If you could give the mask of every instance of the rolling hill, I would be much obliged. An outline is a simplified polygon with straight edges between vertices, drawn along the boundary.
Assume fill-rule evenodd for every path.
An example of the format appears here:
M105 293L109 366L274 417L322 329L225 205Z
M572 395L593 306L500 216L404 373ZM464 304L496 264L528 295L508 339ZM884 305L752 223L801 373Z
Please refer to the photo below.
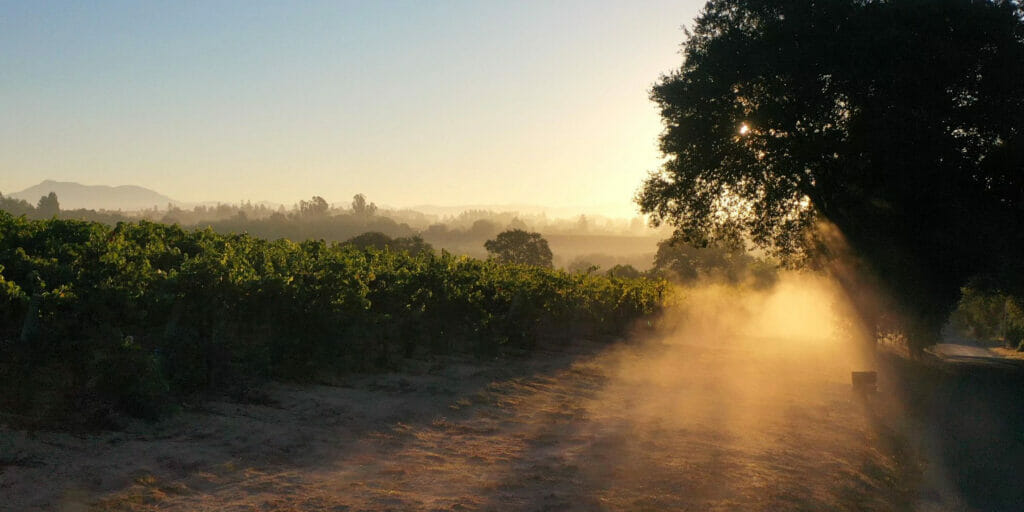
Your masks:
M16 193L8 194L12 198L23 199L34 204L43 196L53 192L57 194L62 209L78 209L137 210L157 207L166 208L168 203L179 204L179 202L157 192L143 187L127 185L122 186L84 185L73 182L62 182L46 180L38 184Z

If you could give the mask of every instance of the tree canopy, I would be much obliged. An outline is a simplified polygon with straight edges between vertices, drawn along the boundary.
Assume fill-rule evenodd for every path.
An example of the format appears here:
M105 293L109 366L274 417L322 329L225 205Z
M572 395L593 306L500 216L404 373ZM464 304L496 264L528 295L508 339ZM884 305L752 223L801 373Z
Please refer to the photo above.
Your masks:
M538 233L533 233L518 229L512 229L498 234L495 239L486 241L484 245L489 254L504 263L524 264L551 268L553 256L546 240Z
M822 240L813 236L821 221L831 222L889 293L931 332L945 319L966 279L980 273L1014 274L1024 242L1024 19L1019 2L966 0L844 1L812 2L803 1L713 0L708 2L685 41L683 66L660 80L650 95L659 106L665 127L659 143L667 159L663 167L649 176L637 198L644 212L675 227L678 238L701 245L711 242L753 242L790 261L798 261Z
M310 201L305 201L303 200L299 202L298 209L302 217L311 218L323 217L328 215L329 205L325 199L319 196L313 196Z
M244 234L217 234L211 229L186 230L177 226L148 222L121 222L115 226L65 219L31 220L0 211L0 416L31 421L95 421L115 411L153 417L178 400L211 390L229 390L268 378L307 380L313 375L386 368L407 357L458 352L493 357L514 346L518 351L581 335L619 336L642 317L658 312L665 284L654 280L574 276L558 270L488 261L431 251L417 238L405 239L401 250L328 243L322 240L267 240ZM404 249L419 244L419 252Z
M351 204L353 212L358 215L371 216L375 214L378 208L375 203L368 203L365 196L361 193L355 195Z
M770 262L757 257L739 248L713 245L705 247L695 247L675 239L668 239L659 243L652 270L652 274L666 277L672 281L687 284L695 284L701 279L737 284L745 284L758 288L766 288L777 280L777 266Z
M24 200L10 197L6 197L0 194L0 210L6 211L15 216L33 214L36 210L31 204Z
M425 252L433 252L432 246L424 241L420 236L401 237L393 238L381 232L367 232L348 239L346 243L362 249L373 249L378 251L389 250L400 252L404 251L414 255Z
M36 207L36 214L42 218L50 218L59 214L60 212L59 200L54 192L50 192L49 194L40 198Z

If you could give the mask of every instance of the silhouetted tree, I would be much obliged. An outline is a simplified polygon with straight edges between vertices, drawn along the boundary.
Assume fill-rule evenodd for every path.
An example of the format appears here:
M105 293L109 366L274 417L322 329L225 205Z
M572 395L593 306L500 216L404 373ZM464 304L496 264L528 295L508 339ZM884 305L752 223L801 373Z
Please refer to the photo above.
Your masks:
M925 0L902 2L710 0L686 40L683 66L654 87L651 98L659 105L665 126L660 143L668 161L647 179L637 199L644 212L675 227L677 237L701 246L711 241L758 244L793 262L822 247L823 238L812 236L820 220L832 222L892 296L920 322L910 328L918 341L931 341L957 300L959 288L972 274L1020 268L1024 234L1024 18L1020 3L1007 1ZM869 308L861 308L869 322L876 319Z
M593 273L600 269L601 266L583 257L576 257L566 265L566 270L569 272L574 274Z
M33 206L25 200L5 197L0 193L0 210L6 211L14 216L27 215L31 214L36 210Z
M54 192L51 192L47 195L41 197L36 206L36 215L42 218L51 218L58 215L60 212L59 202L57 196Z
M353 199L351 206L353 211L356 215L371 216L375 214L377 210L377 206L373 203L367 203L365 196L362 194L356 194Z
M609 277L626 278L638 278L642 276L641 272L631 265L625 264L617 264L608 270L606 273Z
M538 233L532 233L519 229L502 232L495 239L486 241L484 246L490 255L503 262L548 267L552 267L553 256L546 240Z
M507 229L517 229L526 230L530 227L523 221L517 217L514 217L508 224Z
M702 278L733 284L749 284L759 288L769 286L775 282L777 275L777 268L772 264L757 258L739 247L711 245L704 247L695 247L677 239L670 239L659 242L652 273L676 282L691 284Z
M499 225L492 221L485 219L480 219L473 222L473 223L467 231L467 235L478 238L488 238L497 234L500 230ZM510 231L516 231L514 229Z
M432 246L424 241L420 236L402 237L393 238L381 232L368 232L353 237L346 241L347 244L351 244L362 249L371 248L378 250L382 250L387 249L398 252L407 252L414 255L423 252L429 252L433 250Z
M407 252L414 255L425 252L432 252L433 248L431 244L427 243L422 237L418 235L407 237L398 237L394 239L389 247L394 250Z
M388 245L392 243L392 238L380 232L367 232L351 238L345 242L351 244L362 249L371 248L379 250L385 249Z
M299 201L299 212L304 217L321 217L326 216L329 206L326 200L319 196L313 196L310 201Z

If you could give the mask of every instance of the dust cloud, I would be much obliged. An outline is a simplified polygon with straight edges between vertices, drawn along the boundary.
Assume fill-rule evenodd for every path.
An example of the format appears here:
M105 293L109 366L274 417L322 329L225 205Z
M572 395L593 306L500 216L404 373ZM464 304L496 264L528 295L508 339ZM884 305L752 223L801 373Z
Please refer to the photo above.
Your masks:
M894 438L880 444L879 427L866 412L864 401L850 390L850 371L872 369L869 347L851 316L841 288L824 276L804 273L785 273L773 288L764 291L715 283L680 290L677 304L668 312L658 333L606 355L603 363L611 378L589 405L595 437L606 437L609 429L617 429L623 437L618 449L604 455L618 470L599 479L616 483L604 498L615 509L630 509L657 495L651 506L693 506L709 510L740 506L753 509L829 508L886 509L910 500L898 483L909 477L889 451Z
M878 421L867 398L851 392L849 371L867 367L857 337L850 334L841 292L827 279L813 274L784 274L772 289L757 290L713 284L678 290L673 305L654 329L642 328L634 338L613 344L582 341L529 358L495 361L454 358L431 362L411 362L398 373L355 378L340 387L270 386L264 404L215 403L163 423L83 440L53 433L12 437L21 458L34 463L5 469L0 484L18 510L50 510L71 500L83 510L790 510L888 510L914 508L920 471L899 433Z

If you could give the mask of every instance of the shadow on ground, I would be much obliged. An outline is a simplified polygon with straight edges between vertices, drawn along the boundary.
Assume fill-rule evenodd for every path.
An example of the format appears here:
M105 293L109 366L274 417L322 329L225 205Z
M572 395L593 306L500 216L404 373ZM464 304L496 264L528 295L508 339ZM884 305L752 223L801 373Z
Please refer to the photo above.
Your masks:
M906 423L911 434L920 444L931 470L921 489L923 502L942 496L953 497L959 507L979 511L1020 510L1024 503L1024 487L1019 478L1024 462L1024 370L1010 365L994 366L986 364L948 364L936 361L922 362L882 354L880 362L889 380L888 386L897 396L905 411Z
M241 511L476 510L1014 510L1024 498L1015 478L1022 459L1020 406L1011 406L1020 389L1017 377L948 373L899 360L884 360L880 393L856 395L849 385L849 363L828 347L776 350L770 340L721 338L710 344L682 336L677 339L612 345L580 343L563 352L543 352L527 359L492 361L453 358L434 362L409 362L404 373L358 377L342 386L270 386L267 404L210 403L202 409L153 425L139 424L124 432L84 436L4 430L0 488L10 510Z

